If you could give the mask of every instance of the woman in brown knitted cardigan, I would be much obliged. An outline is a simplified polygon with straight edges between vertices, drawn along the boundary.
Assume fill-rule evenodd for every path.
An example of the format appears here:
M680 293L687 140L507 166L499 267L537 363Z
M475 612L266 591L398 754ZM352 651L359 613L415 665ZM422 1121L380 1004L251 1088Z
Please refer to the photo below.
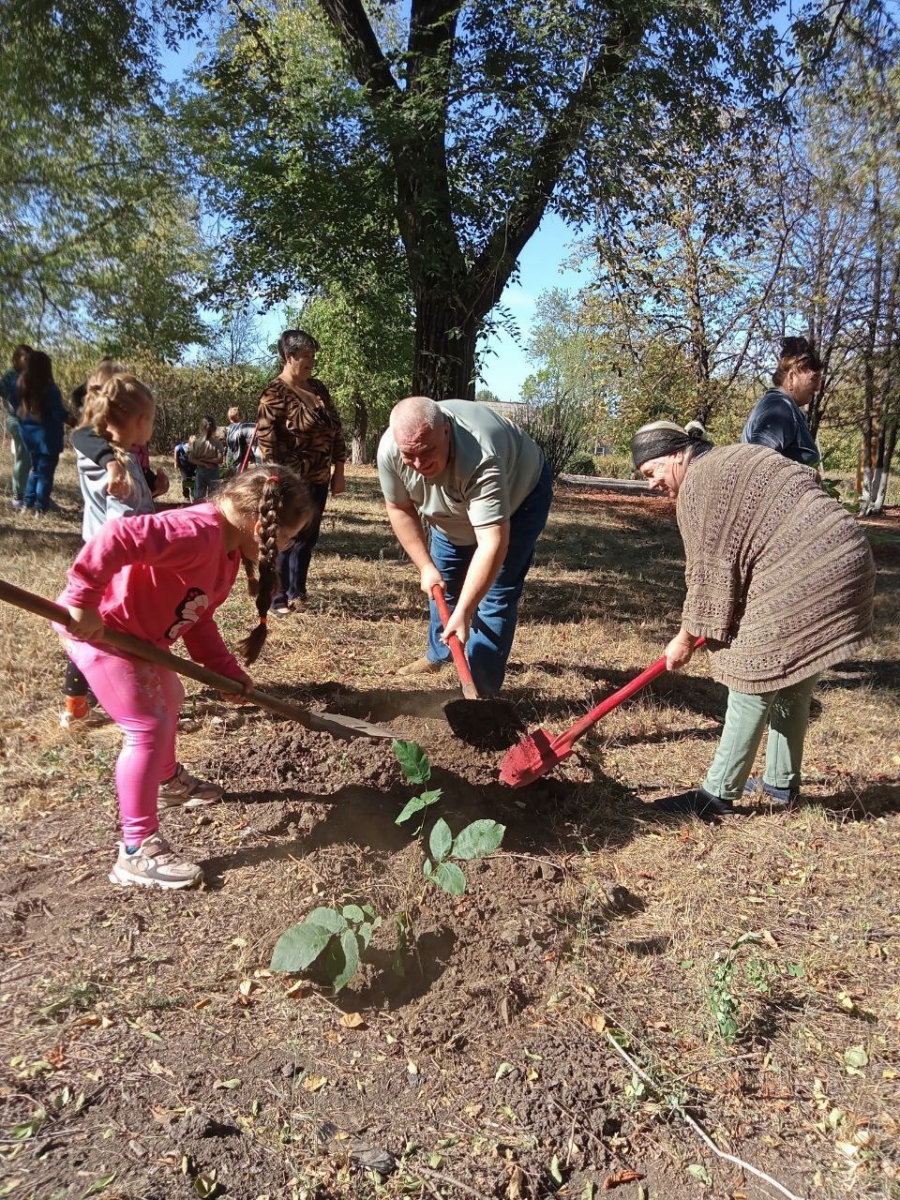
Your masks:
M719 747L700 788L656 802L662 810L712 817L733 813L733 801L745 791L760 789L776 804L788 804L799 792L803 748L813 688L822 671L858 651L871 633L875 568L869 544L854 518L822 491L814 471L762 446L742 444L713 448L700 426L660 421L642 427L631 441L634 463L651 485L677 498L676 514L685 549L687 595L683 609L681 630L666 648L667 667L674 671L688 662L700 637L705 637L713 676L729 688L727 711ZM763 780L747 784L765 726L770 727Z

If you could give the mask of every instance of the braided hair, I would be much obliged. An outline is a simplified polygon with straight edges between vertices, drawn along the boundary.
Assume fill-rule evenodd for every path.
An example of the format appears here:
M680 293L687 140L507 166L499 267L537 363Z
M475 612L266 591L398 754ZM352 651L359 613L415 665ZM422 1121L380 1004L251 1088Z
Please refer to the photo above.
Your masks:
M259 579L255 575L252 563L245 559L244 564L249 595L255 600L258 617L258 624L237 646L247 666L256 661L266 641L268 611L277 585L278 531L284 525L307 527L313 519L314 509L308 488L296 472L286 467L269 463L250 470L229 480L211 501L219 507L227 500L242 517L259 521Z

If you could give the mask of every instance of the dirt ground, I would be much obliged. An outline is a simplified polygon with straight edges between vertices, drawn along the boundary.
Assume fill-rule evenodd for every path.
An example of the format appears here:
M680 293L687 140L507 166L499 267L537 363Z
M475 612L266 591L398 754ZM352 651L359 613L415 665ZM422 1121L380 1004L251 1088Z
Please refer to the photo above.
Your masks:
M656 656L677 617L681 571L671 504L651 498L565 492L536 570L506 691L514 721L485 739L478 716L454 733L444 706L460 696L448 674L412 684L393 673L421 637L421 604L378 521L371 475L353 477L358 501L337 510L316 561L321 603L274 630L258 686L311 707L368 718L427 749L440 798L424 828L440 815L454 830L483 817L507 827L500 852L465 866L466 893L451 897L422 878L423 846L394 818L417 789L405 781L389 741L334 741L191 688L179 744L192 770L226 785L222 805L163 813L163 832L205 866L202 891L164 894L113 888L106 880L117 829L112 769L120 740L111 726L74 742L55 723L59 650L45 637L22 657L27 618L16 615L5 634L0 883L0 1195L32 1200L167 1200L215 1195L250 1200L399 1196L654 1200L900 1196L897 1081L900 1070L900 906L896 881L900 787L897 614L900 591L900 517L893 513L872 528L879 567L879 630L871 658L830 671L817 693L802 806L777 813L755 800L719 826L657 820L649 800L698 781L719 731L725 695L699 662L684 676L664 678L580 743L579 751L542 781L517 791L498 782L505 748L538 725L558 732ZM319 982L268 970L279 934L319 904L370 903L383 919L360 971L339 995ZM2 529L10 579L52 593L49 579L34 579L36 550L9 552L31 533L17 517ZM60 575L74 542L65 515L40 533ZM712 1012L724 991L736 1014L737 1036L723 1041ZM222 611L226 637L247 626L245 601ZM571 529L593 527L604 573ZM684 1113L737 1162L715 1157ZM719 970L740 935L731 975Z

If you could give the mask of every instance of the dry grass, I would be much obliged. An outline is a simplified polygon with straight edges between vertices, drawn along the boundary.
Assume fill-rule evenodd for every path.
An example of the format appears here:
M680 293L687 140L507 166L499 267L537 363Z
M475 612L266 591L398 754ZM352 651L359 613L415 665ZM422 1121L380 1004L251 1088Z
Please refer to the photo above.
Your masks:
M739 1155L765 1154L766 1169L811 1196L900 1198L897 1082L900 1065L900 913L896 872L900 842L900 531L895 519L880 557L876 637L867 662L830 672L820 687L807 745L805 802L797 811L759 814L715 827L655 824L627 798L651 799L702 779L720 728L724 692L707 677L702 662L611 714L583 743L586 772L578 793L591 833L589 848L565 861L564 881L578 905L553 1007L572 1022L572 1037L602 1037L603 1020L626 1033L631 1052L668 1092L683 1094L720 1142ZM682 590L680 546L671 511L568 493L559 496L528 586L507 689L529 723L560 731L584 712L590 701L656 659L677 623ZM365 691L398 688L395 667L421 650L424 604L409 566L399 558L383 514L372 471L352 470L349 493L331 504L313 571L314 603L305 615L272 626L271 641L255 675L259 687L337 682ZM54 635L35 618L7 607L3 612L0 659L4 828L20 831L0 842L0 874L15 874L66 855L66 845L54 841L55 823L77 810L92 841L108 840L115 808L110 780L118 740L112 730L74 744L57 727L63 660ZM67 512L38 521L5 508L0 514L4 578L53 597L80 542L73 467L65 458L57 494ZM646 1124L646 1137L684 1178L682 1195L759 1196L773 1194L732 1172L717 1175L714 1193L683 1172L690 1163L713 1163L661 1117L666 1102L633 1086L629 1072L611 1060L608 1068L622 1105ZM759 935L736 952L734 970L723 986L733 1000L737 1037L723 1041L710 1008L720 958L742 933ZM209 719L219 710L187 686L196 719L180 740L187 762L205 757L218 734ZM232 969L236 978L265 960L275 929L254 929L251 920L227 932L245 940ZM78 980L48 956L36 964L44 1002ZM220 615L226 639L233 641L252 618L239 587ZM12 1028L25 1010L14 991L19 959L11 957L0 975L0 1003L11 1006ZM41 1033L21 1024L5 1055L40 1052ZM116 894L102 903L98 918L116 923ZM203 899L204 920L215 922L216 893ZM233 819L233 840L242 837L241 821ZM636 1184L617 1194L636 1200Z

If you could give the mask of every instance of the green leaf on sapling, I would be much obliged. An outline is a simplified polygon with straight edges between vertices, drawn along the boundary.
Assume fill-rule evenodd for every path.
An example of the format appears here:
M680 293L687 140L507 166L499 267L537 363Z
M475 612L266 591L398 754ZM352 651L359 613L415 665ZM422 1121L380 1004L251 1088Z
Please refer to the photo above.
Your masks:
M453 844L453 855L464 860L476 859L494 852L501 844L506 830L505 826L488 818L473 822L460 831Z
M413 783L426 783L430 777L431 773L430 763L426 754L417 744L410 742L395 740L392 743L392 748L406 778Z

